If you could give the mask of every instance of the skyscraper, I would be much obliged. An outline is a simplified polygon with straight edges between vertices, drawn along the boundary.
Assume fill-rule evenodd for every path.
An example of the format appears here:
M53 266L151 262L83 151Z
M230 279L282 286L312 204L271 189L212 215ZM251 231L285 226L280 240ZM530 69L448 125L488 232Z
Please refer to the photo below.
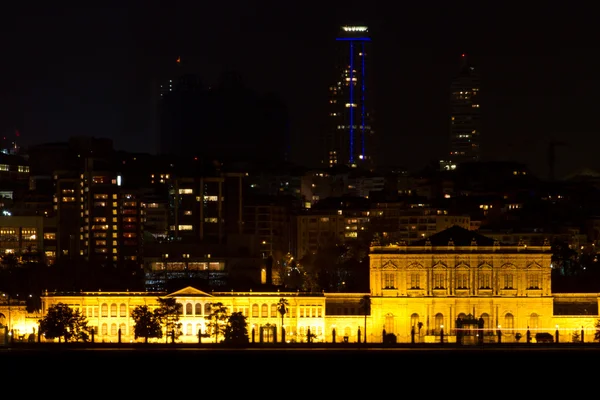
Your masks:
M329 88L329 119L325 136L325 152L323 163L329 166L344 165L368 168L373 166L373 137L374 133L372 126L370 86L368 79L370 72L369 58L370 40L367 26L342 26L337 39L337 56L334 79Z
M241 75L234 71L224 71L213 85L205 85L199 75L193 72L192 66L186 66L179 57L172 74L159 85L158 118L158 131L159 145L158 154L182 157L190 159L195 158L211 163L215 160L233 162L282 161L287 154L288 118L288 110L280 98L272 93L262 93L254 90L246 85Z
M461 162L480 161L480 129L481 119L480 96L480 78L477 69L469 63L466 54L461 54L461 67L458 74L453 80L451 84L450 109L450 138L448 159L442 161L442 169L455 169Z

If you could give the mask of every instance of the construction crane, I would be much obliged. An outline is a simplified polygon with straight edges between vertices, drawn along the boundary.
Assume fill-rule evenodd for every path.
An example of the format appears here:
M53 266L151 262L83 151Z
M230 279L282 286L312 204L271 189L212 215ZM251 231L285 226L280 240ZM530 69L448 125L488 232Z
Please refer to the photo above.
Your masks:
M556 154L556 147L560 146L564 146L568 145L565 141L551 140L548 145L548 155L549 177L550 182L555 180L555 174Z

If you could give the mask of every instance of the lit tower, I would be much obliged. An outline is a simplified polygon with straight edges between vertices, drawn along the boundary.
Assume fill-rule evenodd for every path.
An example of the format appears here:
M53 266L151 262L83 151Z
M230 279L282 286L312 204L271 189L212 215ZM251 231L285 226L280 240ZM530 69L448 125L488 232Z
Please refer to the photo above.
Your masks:
M373 136L374 132L371 126L371 113L369 108L371 99L369 92L370 86L367 78L370 70L368 54L371 40L368 34L368 26L342 26L337 39L337 62L333 84L329 86L329 109L327 130L325 134L325 152L323 163L329 166L344 165L355 167L359 166L369 168L373 166Z
M450 138L448 160L442 161L442 168L447 169L453 169L462 162L480 161L480 129L481 119L480 96L480 79L476 69L468 62L466 54L461 54L461 67L458 74L453 80L451 84L450 109Z

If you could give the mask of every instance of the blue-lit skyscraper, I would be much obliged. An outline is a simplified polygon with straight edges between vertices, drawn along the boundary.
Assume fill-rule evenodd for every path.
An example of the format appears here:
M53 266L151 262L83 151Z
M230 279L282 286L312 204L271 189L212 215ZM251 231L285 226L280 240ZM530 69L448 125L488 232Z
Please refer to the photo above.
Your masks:
M367 26L342 26L337 39L337 61L334 80L329 87L329 110L327 130L325 136L325 152L323 163L329 166L344 165L355 167L372 168L374 161L373 157L374 149L373 137L374 133L371 124L371 102L369 78L371 73L369 61L370 47L371 41Z

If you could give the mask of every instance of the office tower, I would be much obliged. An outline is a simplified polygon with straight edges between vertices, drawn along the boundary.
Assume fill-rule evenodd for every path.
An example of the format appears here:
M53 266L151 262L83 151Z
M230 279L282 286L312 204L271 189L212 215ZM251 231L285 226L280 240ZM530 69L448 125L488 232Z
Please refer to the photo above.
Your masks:
M83 161L82 170L74 170L58 171L54 173L54 207L57 218L56 247L56 256L76 260L81 258L96 265L111 266L141 265L142 259L141 255L143 240L143 212L141 202L141 189L123 185L122 177L109 160L98 158L86 157Z
M461 67L458 74L453 80L451 84L450 109L450 139L448 160L442 162L442 169L454 169L461 163L465 162L480 161L480 125L481 121L480 94L480 78L475 67L469 63L466 54L461 54Z
M287 108L280 98L270 93L261 93L248 87L237 72L224 71L214 84L204 84L200 76L184 66L179 75L175 74L164 81L160 87L160 98L158 104L158 120L159 154L175 156L190 159L198 158L207 162L218 160L225 162L255 162L267 160L283 160L286 156L286 144L289 124Z
M370 39L367 26L342 26L339 34L336 39L337 55L334 80L329 87L329 120L325 134L325 153L323 163L328 166L345 165L356 167L372 168L374 160L373 137L371 106L372 98L370 94L371 89L368 78L370 74Z

